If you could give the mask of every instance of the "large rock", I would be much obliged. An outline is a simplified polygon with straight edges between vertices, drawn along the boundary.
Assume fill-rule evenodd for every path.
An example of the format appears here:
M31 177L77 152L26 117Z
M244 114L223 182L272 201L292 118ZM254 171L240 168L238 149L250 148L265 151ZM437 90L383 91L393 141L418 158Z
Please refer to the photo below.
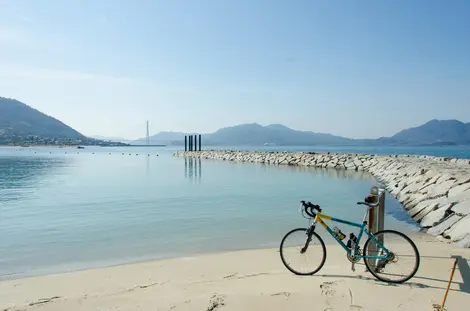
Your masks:
M445 206L444 206L432 211L426 215L422 218L420 223L421 227L426 228L434 226L435 223L439 222L443 218L444 218L446 210L453 205L450 204Z
M401 193L397 196L397 198L400 202L400 203L404 204L404 202L406 202L410 198L412 194L410 193L405 193L407 194Z
M470 215L467 215L458 222L456 223L450 228L443 233L444 236L450 238L452 242L458 242L462 241L463 244L468 243L465 241L469 241L470 231ZM462 245L462 246L469 247L470 245L464 246L466 245Z
M464 192L469 189L470 189L470 183L466 183L464 184L458 185L451 188L449 191L448 195L449 197L459 195L459 194Z
M460 202L456 204L452 207L452 210L456 213L462 214L465 215L469 215L470 213L470 201L463 201L465 202ZM470 229L469 227L469 231L470 233Z
M445 205L453 203L457 203L461 202L468 201L470 200L470 189L467 190L457 195L445 197L439 199L439 205L440 207Z
M427 195L426 194L416 193L411 195L408 202L406 203L405 204L407 209L410 209L414 207L421 202L427 199Z
M441 235L444 231L450 228L462 218L463 217L454 214L442 222L435 226L430 228L427 232L427 233L432 235L435 236Z
M423 201L419 203L408 211L408 214L412 217L416 215L424 209L427 208L431 208L431 210L436 207L439 206L439 201L435 199L431 199L433 200L429 200Z
M451 187L456 181L454 180L446 180L438 184L436 182L436 186L429 189L427 193L428 197L431 198L439 197L447 195L448 192Z
M413 216L412 216L415 221L420 222L422 219L424 217L430 213L438 208L438 203L434 204L431 204L427 206L418 213Z
M429 187L436 183L437 181L440 177L440 175L436 174L425 182L424 182L422 187L419 190L421 191L428 187Z
M403 189L402 193L414 193L418 191L419 189L423 187L423 178L419 178L421 179L416 180L416 182L409 184ZM413 180L415 180L414 178Z

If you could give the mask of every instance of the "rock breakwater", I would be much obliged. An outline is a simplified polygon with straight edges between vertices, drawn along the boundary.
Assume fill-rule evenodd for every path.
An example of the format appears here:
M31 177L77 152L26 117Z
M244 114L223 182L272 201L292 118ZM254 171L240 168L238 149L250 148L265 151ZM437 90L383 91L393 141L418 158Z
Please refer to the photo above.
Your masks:
M197 158L242 162L248 162L281 165L308 166L329 169L335 169L365 171L370 173L396 198L400 201L409 215L416 221L430 234L453 242L460 246L470 248L470 159L447 158L419 155L392 155L342 154L303 152L274 152L252 151L216 150L202 151L176 152L174 156L199 157Z

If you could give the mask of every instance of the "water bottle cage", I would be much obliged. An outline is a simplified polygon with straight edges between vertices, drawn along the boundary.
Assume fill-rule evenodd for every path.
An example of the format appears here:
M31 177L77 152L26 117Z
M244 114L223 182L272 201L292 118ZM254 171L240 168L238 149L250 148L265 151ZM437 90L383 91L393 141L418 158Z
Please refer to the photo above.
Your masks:
M351 232L350 237L347 243L347 247L351 249L352 248L357 244L358 240L356 236L355 236L353 232L352 234Z

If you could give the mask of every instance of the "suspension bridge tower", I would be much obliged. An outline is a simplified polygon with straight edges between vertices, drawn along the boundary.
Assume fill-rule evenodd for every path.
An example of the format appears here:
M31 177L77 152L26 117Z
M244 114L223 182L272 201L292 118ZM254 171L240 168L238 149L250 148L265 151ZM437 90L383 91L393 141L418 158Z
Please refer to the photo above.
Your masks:
M150 143L149 128L149 121L146 121L146 144L149 145Z

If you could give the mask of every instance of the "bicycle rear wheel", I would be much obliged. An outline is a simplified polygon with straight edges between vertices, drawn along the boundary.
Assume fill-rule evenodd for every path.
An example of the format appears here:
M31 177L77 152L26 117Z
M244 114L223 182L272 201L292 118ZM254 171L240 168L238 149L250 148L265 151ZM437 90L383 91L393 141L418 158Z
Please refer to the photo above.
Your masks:
M389 259L376 259L364 258L364 262L369 272L377 279L389 283L402 283L407 281L415 275L420 265L420 256L417 248L413 241L407 236L400 232L392 230L382 230L373 235L390 253ZM384 253L381 247L379 250L377 245L370 237L364 245L363 256L383 256Z
M281 259L286 268L295 274L300 275L312 275L318 272L324 265L326 258L326 248L324 242L318 234L312 231L309 236L306 228L298 228L292 230L285 235L280 244L280 253ZM297 267L296 263L300 266L301 267Z

